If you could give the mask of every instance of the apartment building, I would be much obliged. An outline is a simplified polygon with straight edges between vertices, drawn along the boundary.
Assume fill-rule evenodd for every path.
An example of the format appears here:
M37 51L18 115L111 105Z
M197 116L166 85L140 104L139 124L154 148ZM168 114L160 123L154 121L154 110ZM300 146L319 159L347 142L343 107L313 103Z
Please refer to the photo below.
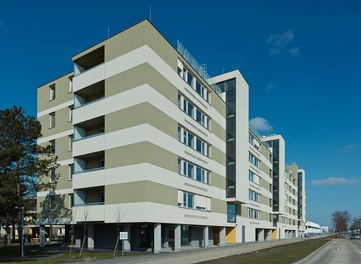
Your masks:
M261 137L262 141L269 147L273 155L273 160L272 164L273 170L273 225L277 228L276 235L278 239L301 237L303 237L305 233L306 202L305 199L305 171L299 168L297 164L287 165L285 160L286 156L285 149L285 141L281 135L271 135L273 136Z
M114 248L120 231L129 233L123 249L150 249L157 253L164 249L178 250L184 247L204 247L229 243L268 240L295 236L290 234L297 225L294 219L293 209L297 209L297 204L291 204L286 226L277 227L281 217L278 202L282 200L283 209L287 202L279 197L280 182L275 180L275 173L296 186L294 181L285 176L285 165L276 168L274 163L282 153L277 152L275 160L272 146L248 128L248 85L238 70L210 78L202 67L179 42L176 50L149 21L145 20L73 56L74 71L45 84L38 88L38 119L42 125L42 136L37 143L44 145L50 144L59 161L59 167L55 169L51 181L57 181L57 189L38 193L38 209L42 224L66 224L68 232L75 233L75 246L85 245L89 248ZM292 188L288 195L297 201Z

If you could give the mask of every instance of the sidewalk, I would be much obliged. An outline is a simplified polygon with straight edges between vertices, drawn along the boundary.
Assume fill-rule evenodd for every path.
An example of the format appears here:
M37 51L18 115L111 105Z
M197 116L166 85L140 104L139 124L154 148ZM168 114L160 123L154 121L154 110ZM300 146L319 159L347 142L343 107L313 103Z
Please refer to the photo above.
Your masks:
M216 246L204 249L204 248L184 250L185 251L174 252L155 254L149 254L142 256L137 256L124 258L106 259L89 260L86 262L97 263L115 263L134 264L138 263L155 264L177 264L196 263L229 256L250 252L282 245L290 244L304 241L308 238L298 238L296 239L278 240L232 245L220 246Z

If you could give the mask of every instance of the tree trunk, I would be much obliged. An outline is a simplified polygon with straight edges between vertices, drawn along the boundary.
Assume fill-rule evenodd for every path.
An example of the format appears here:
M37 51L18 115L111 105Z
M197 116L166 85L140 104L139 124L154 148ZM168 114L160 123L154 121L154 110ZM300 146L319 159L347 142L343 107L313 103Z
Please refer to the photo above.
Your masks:
M15 243L15 222L13 219L12 224L12 242Z

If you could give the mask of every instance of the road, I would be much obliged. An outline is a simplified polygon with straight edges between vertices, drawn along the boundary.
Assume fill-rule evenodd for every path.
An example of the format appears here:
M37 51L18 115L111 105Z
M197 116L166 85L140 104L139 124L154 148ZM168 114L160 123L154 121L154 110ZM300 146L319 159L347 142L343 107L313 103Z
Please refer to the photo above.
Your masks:
M357 239L358 240L342 239L334 239L321 248L302 260L295 263L300 264L351 264L361 263L361 240Z

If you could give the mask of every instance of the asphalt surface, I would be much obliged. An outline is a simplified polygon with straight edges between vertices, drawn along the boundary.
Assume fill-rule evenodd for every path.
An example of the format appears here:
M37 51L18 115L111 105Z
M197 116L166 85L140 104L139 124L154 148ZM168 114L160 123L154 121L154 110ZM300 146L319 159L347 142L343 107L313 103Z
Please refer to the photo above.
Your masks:
M328 242L328 243L305 258L295 263L296 264L354 264L361 263L361 240L339 239L335 239Z

